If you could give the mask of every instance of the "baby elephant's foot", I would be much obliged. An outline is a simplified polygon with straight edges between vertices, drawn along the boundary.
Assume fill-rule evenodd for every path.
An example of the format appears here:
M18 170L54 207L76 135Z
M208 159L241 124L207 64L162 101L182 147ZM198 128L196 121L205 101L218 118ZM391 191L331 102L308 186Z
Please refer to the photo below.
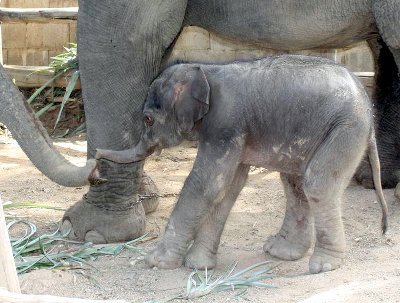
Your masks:
M183 263L183 257L179 254L178 254L167 248L168 247L162 242L157 245L157 247L145 257L145 261L147 265L151 267L155 267L165 269L172 269L179 268Z
M316 247L313 254L310 259L309 264L309 270L312 274L329 271L336 269L340 267L342 263L344 255L344 252L332 251Z
M193 244L186 256L185 262L185 266L189 268L197 269L201 269L202 270L206 268L209 269L215 268L217 259L216 253L214 253L202 245L199 245Z
M268 239L264 245L263 250L273 256L281 259L290 261L299 259L303 257L307 252L311 245L311 239L304 239L304 242L299 241L290 241L285 237L278 233L278 234Z

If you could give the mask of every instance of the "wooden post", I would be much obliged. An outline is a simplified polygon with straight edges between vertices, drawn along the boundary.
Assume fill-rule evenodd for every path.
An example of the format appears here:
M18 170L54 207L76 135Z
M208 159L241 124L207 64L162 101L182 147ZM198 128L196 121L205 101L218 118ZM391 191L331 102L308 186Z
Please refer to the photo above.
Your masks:
M10 291L17 293L20 293L20 287L17 274L16 269L9 238L8 231L6 225L5 216L3 210L2 202L0 196L0 287L4 287Z

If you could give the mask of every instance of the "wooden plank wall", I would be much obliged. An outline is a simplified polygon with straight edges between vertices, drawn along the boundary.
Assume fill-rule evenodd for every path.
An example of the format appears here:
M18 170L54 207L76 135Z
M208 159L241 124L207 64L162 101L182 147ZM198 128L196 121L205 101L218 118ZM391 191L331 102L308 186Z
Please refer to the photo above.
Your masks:
M68 20L59 20L48 23L27 23L23 22L15 23L6 23L2 24L3 49L3 60L4 64L12 65L35 66L39 66L48 65L51 57L62 52L64 46L67 46L69 42L76 42L76 21ZM14 8L63 7L78 6L78 0L1 0L0 7Z

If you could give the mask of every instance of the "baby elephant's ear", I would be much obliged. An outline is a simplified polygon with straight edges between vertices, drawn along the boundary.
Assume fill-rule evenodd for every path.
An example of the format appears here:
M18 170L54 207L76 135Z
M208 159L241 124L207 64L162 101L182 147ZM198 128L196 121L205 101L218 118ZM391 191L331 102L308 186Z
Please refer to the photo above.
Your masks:
M189 79L185 86L187 86L187 94L185 94L185 99L177 105L176 111L180 130L184 133L189 133L193 128L195 123L204 117L207 113L209 109L209 103L210 87L206 77L203 70L198 66L194 66L187 74Z

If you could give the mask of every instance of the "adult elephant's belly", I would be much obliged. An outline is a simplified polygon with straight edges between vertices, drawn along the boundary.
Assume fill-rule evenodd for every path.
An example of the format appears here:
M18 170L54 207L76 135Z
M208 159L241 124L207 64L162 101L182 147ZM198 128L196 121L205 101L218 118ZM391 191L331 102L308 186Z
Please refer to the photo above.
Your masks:
M344 47L356 42L365 40L374 37L377 33L370 0L339 0L335 1L327 0L255 0L251 1L233 0L223 0L219 1L209 0L189 0L185 20L185 25L195 25L230 38L255 43L268 48L291 50L298 50L302 49Z

